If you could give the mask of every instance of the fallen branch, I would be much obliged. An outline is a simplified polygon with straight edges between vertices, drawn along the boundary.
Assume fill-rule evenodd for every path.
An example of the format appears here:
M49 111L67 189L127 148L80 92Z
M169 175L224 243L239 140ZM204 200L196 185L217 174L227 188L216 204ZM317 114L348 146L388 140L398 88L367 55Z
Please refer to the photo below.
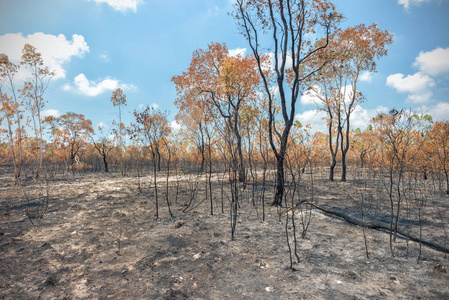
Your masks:
M315 204L307 202L301 202L301 204L308 204L319 210L323 212L340 218L351 224L358 226L381 231L385 231L390 232L390 228L388 226L384 225L379 222L378 223L372 222L362 222L357 219L337 211L332 210L324 207L319 206ZM449 248L427 241L401 231L402 230L397 230L396 233L401 236L410 240L416 242L443 253L449 253ZM297 206L294 208L298 208L298 204Z

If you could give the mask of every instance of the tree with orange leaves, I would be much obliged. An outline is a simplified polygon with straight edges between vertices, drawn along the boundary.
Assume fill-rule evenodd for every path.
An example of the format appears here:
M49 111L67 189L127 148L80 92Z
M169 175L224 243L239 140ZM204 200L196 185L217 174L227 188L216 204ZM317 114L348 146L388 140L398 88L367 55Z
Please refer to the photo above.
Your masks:
M421 116L415 113L409 111L392 109L389 113L382 113L372 119L374 134L378 139L380 143L379 165L385 173L383 177L385 181L384 186L388 194L390 202L390 248L392 255L394 255L393 244L393 233L395 241L397 235L399 220L402 209L402 204L405 199L405 176L408 171L412 171L414 166L414 162L419 155L426 141L432 119L430 116L426 115Z
M312 62L313 67L324 65L322 69L307 82L309 90L319 99L319 109L326 112L328 120L329 138L329 148L331 155L331 163L329 175L329 180L334 181L334 169L336 165L336 157L339 149L341 153L342 169L341 181L346 181L346 156L350 147L350 126L351 116L358 104L364 101L364 97L361 92L356 89L362 72L368 72L372 73L376 71L376 60L387 54L386 46L392 43L393 39L391 34L378 28L376 23L369 26L362 24L342 30L337 30L328 41L320 40L317 45L323 45L328 42L329 46L317 56L316 60ZM336 135L335 140L332 133L336 128Z
M203 172L205 167L206 159L207 138L208 134L211 130L210 127L213 121L213 117L207 104L206 94L199 94L185 102L183 99L178 98L175 102L178 108L178 112L175 117L177 122L182 125L181 131L189 141L193 143L201 156L201 160L200 171Z
M430 138L432 145L432 151L438 162L438 167L439 171L443 173L445 177L446 185L446 194L449 194L449 121L439 121L434 123L433 127L430 132Z
M0 104L1 102L0 112L2 112L3 116L0 116L0 125L5 118L7 125L7 130L5 130L8 136L9 144L12 154L12 159L14 170L14 180L16 185L20 184L19 183L20 169L21 163L18 163L16 155L15 145L14 138L14 133L12 128L13 122L12 118L16 109L13 104L10 97L3 93L0 85Z
M80 161L76 161L77 158L82 145L88 141L91 134L93 134L92 121L85 119L85 115L68 112L58 117L49 116L45 118L45 123L49 124L51 132L54 137L53 144L58 146L62 151L66 153L66 157L70 160L70 165L72 166Z
M372 129L372 124L363 131L357 128L354 132L351 144L352 147L358 155L360 162L361 168L365 168L366 163L369 159L370 154L376 150L377 143L376 142L376 138Z
M23 103L17 98L15 83L15 79L19 66L10 62L8 56L4 54L0 54L0 94L2 106L1 110L3 112L8 124L8 134L10 146L12 151L14 171L15 185L19 184L19 178L21 173L23 156L22 151L22 143L23 125L22 127L23 112L22 107ZM8 95L4 89L2 89L3 84L8 88L11 96ZM14 131L14 124L16 125L16 129ZM17 151L16 148L16 143L17 145Z
M156 218L159 218L159 205L158 200L157 177L158 164L160 169L160 161L162 145L168 145L166 140L171 133L171 127L167 117L168 113L156 110L151 106L147 106L142 112L134 111L134 115L136 119L136 123L132 124L132 135L133 139L141 141L146 146L150 148L152 156L153 166L153 174L156 205ZM173 216L170 207L168 200L167 201L168 207L170 215Z
M232 138L236 145L238 160L237 165L239 180L244 182L245 176L243 151L242 148L242 139L239 128L241 108L252 98L255 97L256 87L259 85L260 79L257 73L257 65L255 60L250 56L244 56L240 54L233 56L229 55L228 47L225 44L213 43L209 45L207 50L200 49L194 52L190 65L187 71L180 76L174 76L171 80L175 83L178 94L178 98L176 101L178 107L193 107L198 100L204 101L208 110L218 116L222 117L225 121L227 127L232 134ZM206 95L202 98L198 95Z

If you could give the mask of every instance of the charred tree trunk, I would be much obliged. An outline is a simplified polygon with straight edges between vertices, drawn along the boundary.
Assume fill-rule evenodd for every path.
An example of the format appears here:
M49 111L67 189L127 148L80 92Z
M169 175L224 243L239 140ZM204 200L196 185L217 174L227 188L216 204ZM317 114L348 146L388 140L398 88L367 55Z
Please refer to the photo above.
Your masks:
M334 181L334 174L336 163L336 159L334 155L332 158L332 162L330 166L329 173L329 181Z
M155 195L156 213L156 217L158 220L159 216L159 211L158 198L157 179L157 167L158 167L156 159L157 153L153 150L152 149L153 167L153 171L154 187Z
M346 122L346 130L344 134L344 139L343 136L342 127L339 128L340 132L341 139L341 143L342 163L342 175L341 180L342 182L346 182L347 169L346 162L346 156L349 150L349 146L350 146L349 142L350 124L350 120L352 105L351 105L347 113Z
M446 184L446 194L449 195L449 176L448 172L445 172Z
M328 127L329 135L329 149L331 153L331 163L329 171L329 181L333 182L334 180L334 174L336 163L336 158L338 153L339 139L340 135L338 133L337 135L335 148L334 150L332 138L333 140L332 131L332 120L333 122L332 116L331 116Z
M156 147L157 161L158 172L159 171L161 171L161 155L159 151L159 149L160 148Z
M282 206L282 201L284 197L285 187L285 181L284 164L287 150L288 138L293 122L294 121L286 120L286 126L283 131L279 152L275 151L273 140L271 138L270 142L272 149L275 153L275 156L277 161L277 165L276 170L277 168L276 179L276 189L275 198L272 204L274 206Z
M103 154L102 156L104 165L104 169L107 174L109 171L108 164L107 160L106 155Z
M201 173L205 172L204 171L204 168L206 160L205 156L203 151L201 151L201 157L202 155L201 159L200 172Z
M343 154L345 152L342 152L342 175L341 180L342 182L346 182L347 167L346 164L346 156L347 155Z
M244 163L244 159L242 147L242 138L239 131L238 124L238 116L236 116L235 119L233 128L234 130L234 134L237 140L238 161L238 178L239 182L245 183L246 179L245 168Z
M279 155L279 157L277 157L277 161L276 168L277 169L276 176L276 189L275 198L272 204L274 206L281 206L284 195L285 186L284 169L284 156Z

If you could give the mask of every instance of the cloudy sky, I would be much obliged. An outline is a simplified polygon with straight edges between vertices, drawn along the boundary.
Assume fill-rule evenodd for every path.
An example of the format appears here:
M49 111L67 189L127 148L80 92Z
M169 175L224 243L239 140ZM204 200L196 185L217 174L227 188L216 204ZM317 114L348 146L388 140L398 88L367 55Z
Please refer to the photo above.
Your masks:
M233 19L228 13L232 10L232 0L66 0L62 1L46 0L0 0L0 53L5 53L15 62L20 61L21 51L25 42L35 46L42 55L45 62L56 73L45 96L48 102L45 109L46 113L56 115L71 111L84 114L96 127L100 124L110 124L119 114L110 101L112 91L119 87L127 93L126 123L132 122L132 112L142 106L157 105L170 111L171 121L178 110L173 104L176 94L171 78L187 69L194 49L205 48L211 42L225 42L229 49L248 49L247 41L240 35ZM357 110L353 121L354 127L365 128L372 116L394 107L420 109L432 115L436 119L449 119L449 0L334 0L336 5L346 18L342 27L375 23L394 34L395 42L389 46L389 55L379 61L377 74L364 74L359 87L367 99ZM310 97L303 97L298 107L298 117L302 123L311 123L315 129L322 129L325 124Z

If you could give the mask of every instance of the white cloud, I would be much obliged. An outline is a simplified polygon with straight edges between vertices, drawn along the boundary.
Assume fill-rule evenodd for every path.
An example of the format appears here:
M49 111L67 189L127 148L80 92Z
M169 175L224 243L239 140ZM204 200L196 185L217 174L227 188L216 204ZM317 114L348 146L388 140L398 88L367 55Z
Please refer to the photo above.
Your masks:
M353 87L352 85L349 85L341 87L341 92L344 101L347 106L349 105L353 98Z
M137 7L138 5L143 3L143 1L141 0L88 0L90 1L94 1L98 3L105 3L112 7L113 9L121 12L125 12L129 10L132 10L135 14L137 11Z
M288 52L286 56L285 67L286 70L288 70L292 68L293 64L291 52ZM274 52L270 52L269 55L271 64L271 68L274 72L275 68L275 54ZM279 66L278 67L280 68L282 61L282 54L278 54L278 62Z
M68 84L64 85L63 89L67 91L75 90L77 92L86 96L94 97L108 91L112 91L118 88L125 90L134 90L138 88L131 84L120 84L118 80L108 78L101 81L102 82L97 82L89 80L86 77L82 72L74 78L74 86Z
M371 81L373 77L373 73L372 73L368 71L365 71L361 73L359 77L359 80L363 82L371 82Z
M43 117L51 116L55 117L59 117L60 115L60 114L59 110L53 109L49 109L42 112L42 114Z
M421 72L434 76L449 72L449 48L444 49L440 47L428 52L420 52L419 56L415 58L414 66L418 67Z
M387 81L387 85L393 87L400 92L418 93L426 90L430 87L434 86L435 84L434 80L430 77L422 73L418 72L413 75L408 75L404 78L404 74L399 73L393 74L388 76Z
M411 5L415 5L416 6L426 2L430 2L433 0L398 0L398 4L401 5L403 5L406 10L410 10L409 9Z
M294 120L299 120L304 126L311 123L312 130L313 132L320 131L324 133L328 133L327 120L327 115L325 112L316 110L308 110L296 115ZM350 119L351 125L351 129L359 128L364 130L370 123L371 119L380 113L389 111L387 107L379 106L374 109L364 109L362 106L358 105L352 113Z
M315 85L313 88L308 90L302 95L300 99L300 103L303 105L310 105L315 104L322 107L323 103L324 95L321 95L321 100L319 94L321 94L321 89L319 86ZM352 85L349 85L341 87L340 92L341 90L341 96L342 96L345 103L347 106L352 101L353 89Z
M449 118L449 103L445 102L441 102L436 105L430 108L429 108L427 113L431 115L434 119L435 120L448 120Z
M63 66L68 63L73 56L82 57L85 53L89 52L89 47L85 41L83 36L76 34L72 35L72 40L69 40L62 34L57 35L45 34L41 32L36 33L25 36L21 33L13 34L7 34L0 36L0 53L5 53L12 62L16 63L20 62L24 45L27 43L35 47L39 53L41 53L45 65L49 67L50 71L55 71L54 79L66 77L66 71ZM22 76L20 78L25 79L26 75Z
M100 54L100 58L103 62L108 63L110 62L110 58L108 53L109 52L105 51L104 52Z
M407 75L405 78L404 74L398 73L389 75L386 82L387 86L390 86L394 88L399 92L409 93L408 100L415 103L424 103L429 101L433 94L430 89L435 86L435 81L430 77L420 72L418 72L413 75Z
M414 103L418 104L422 103L426 103L430 101L433 95L433 92L431 91L425 91L423 92L414 94L410 94L407 99L411 102Z
M310 89L305 92L301 97L300 99L300 103L303 105L311 105L320 104L321 102L320 98L318 96L317 92L320 92L320 90L319 86L314 86L313 89Z
M327 133L327 123L326 119L327 115L325 112L314 109L315 110L308 110L298 114L295 116L295 120L299 120L303 126L307 126L305 125L310 124L313 132L319 131Z
M371 123L371 119L376 116L380 113L385 113L389 111L389 109L388 108L383 106L379 106L374 109L365 109L360 105L355 108L355 109L352 113L350 121L351 123L351 128L354 129L359 128L363 130Z
M278 85L274 85L269 88L269 92L270 91L272 97L275 98L279 99L280 95L279 89Z
M137 107L139 107L139 109L143 110L148 106L154 110L156 110L160 108L160 105L156 104L157 103L153 103L149 105L143 104L141 104Z
M228 55L232 57L234 57L239 56L239 55L243 57L246 53L247 49L245 48L235 48L237 49L232 49L227 52L229 52Z
M308 90L301 96L300 100L301 104L305 105L316 104L320 106L324 103L323 102L320 98L319 94L321 94L321 89L319 86L315 85L312 89ZM351 101L352 101L353 89L352 85L349 85L341 87L340 91L344 101L348 106ZM324 95L321 95L322 99L325 99Z
M171 126L174 131L178 131L181 127L181 125L175 120L171 122Z
M445 73L449 73L449 48L444 49L440 47L431 51L425 52L421 51L419 55L415 59L413 65L419 69L419 72L412 75L405 76L404 74L398 73L388 76L386 84L394 88L399 92L408 93L407 101L418 104L423 104L429 102L433 95L433 89L436 85L436 80L430 76L434 77Z
M160 105L156 104L157 103L153 103L149 106L154 110L156 110L160 109Z

